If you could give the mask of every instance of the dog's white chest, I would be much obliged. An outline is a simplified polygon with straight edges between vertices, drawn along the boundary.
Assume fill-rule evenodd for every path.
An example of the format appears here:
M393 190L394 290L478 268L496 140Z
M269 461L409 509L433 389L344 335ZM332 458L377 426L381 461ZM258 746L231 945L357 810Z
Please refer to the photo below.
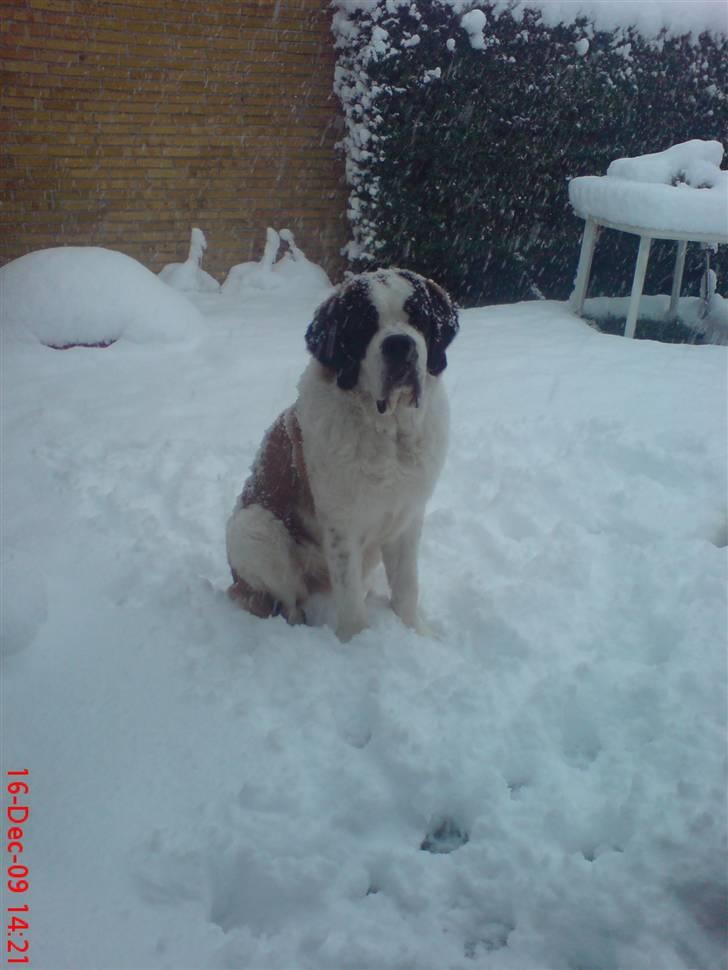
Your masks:
M303 429L305 458L317 512L340 520L346 517L370 533L389 533L423 507L433 490L445 457L447 442L448 408L444 389L438 380L429 381L421 409L400 407L397 412L379 416L372 406L368 410L359 402L344 398L331 386L303 384L297 407Z

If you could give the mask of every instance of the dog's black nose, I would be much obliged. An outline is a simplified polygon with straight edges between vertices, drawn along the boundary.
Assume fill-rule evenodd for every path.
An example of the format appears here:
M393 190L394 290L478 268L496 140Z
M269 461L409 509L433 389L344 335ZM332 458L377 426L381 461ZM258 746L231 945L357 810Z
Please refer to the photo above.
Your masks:
M407 364L411 362L415 359L417 352L416 344L413 338L406 334L394 334L385 338L382 343L381 348L382 354L389 363L394 364Z

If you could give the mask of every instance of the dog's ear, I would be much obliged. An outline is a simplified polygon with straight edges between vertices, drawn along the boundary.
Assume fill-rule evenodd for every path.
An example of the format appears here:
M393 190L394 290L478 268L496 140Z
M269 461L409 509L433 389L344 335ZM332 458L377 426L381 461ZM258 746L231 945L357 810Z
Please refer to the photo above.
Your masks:
M400 271L402 275L413 285L413 295L405 305L412 325L421 331L425 337L428 349L427 369L430 374L437 376L443 372L447 365L446 350L459 330L458 312L447 292L435 282L408 271Z
M378 313L371 300L367 283L359 278L341 285L317 310L306 332L306 344L309 351L321 364L335 372L338 386L346 391L352 389L358 381L360 365L365 355L369 343L378 328Z
M431 323L430 338L428 342L428 356L427 367L430 374L436 376L443 372L447 365L446 349L455 337L459 329L459 319L457 310L446 290L432 280L426 279L425 284L429 297L432 318Z

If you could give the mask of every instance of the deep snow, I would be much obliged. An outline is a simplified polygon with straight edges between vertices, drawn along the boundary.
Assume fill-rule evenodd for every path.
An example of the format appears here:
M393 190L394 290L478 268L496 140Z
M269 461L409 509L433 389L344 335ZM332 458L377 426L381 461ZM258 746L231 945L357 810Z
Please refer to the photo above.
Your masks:
M544 302L465 311L446 374L453 419L450 456L427 517L421 554L424 606L441 639L425 640L405 629L387 609L383 580L370 601L372 628L343 646L328 627L297 628L240 614L227 599L224 524L265 428L290 400L305 359L303 332L323 289L312 284L195 296L204 324L171 343L119 341L107 349L55 351L30 342L9 342L3 353L3 770L29 768L31 789L26 861L30 868L32 965L37 968L455 968L623 970L718 968L724 964L726 649L726 349L636 342L597 334L560 304Z

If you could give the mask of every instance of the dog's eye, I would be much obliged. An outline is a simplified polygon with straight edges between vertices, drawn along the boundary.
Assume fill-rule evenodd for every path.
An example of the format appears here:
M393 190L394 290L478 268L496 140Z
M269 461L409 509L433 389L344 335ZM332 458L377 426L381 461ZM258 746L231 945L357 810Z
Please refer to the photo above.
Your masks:
M411 326L422 334L426 342L429 342L431 336L433 316L432 309L426 296L415 293L405 302L405 309L408 315L408 321Z

